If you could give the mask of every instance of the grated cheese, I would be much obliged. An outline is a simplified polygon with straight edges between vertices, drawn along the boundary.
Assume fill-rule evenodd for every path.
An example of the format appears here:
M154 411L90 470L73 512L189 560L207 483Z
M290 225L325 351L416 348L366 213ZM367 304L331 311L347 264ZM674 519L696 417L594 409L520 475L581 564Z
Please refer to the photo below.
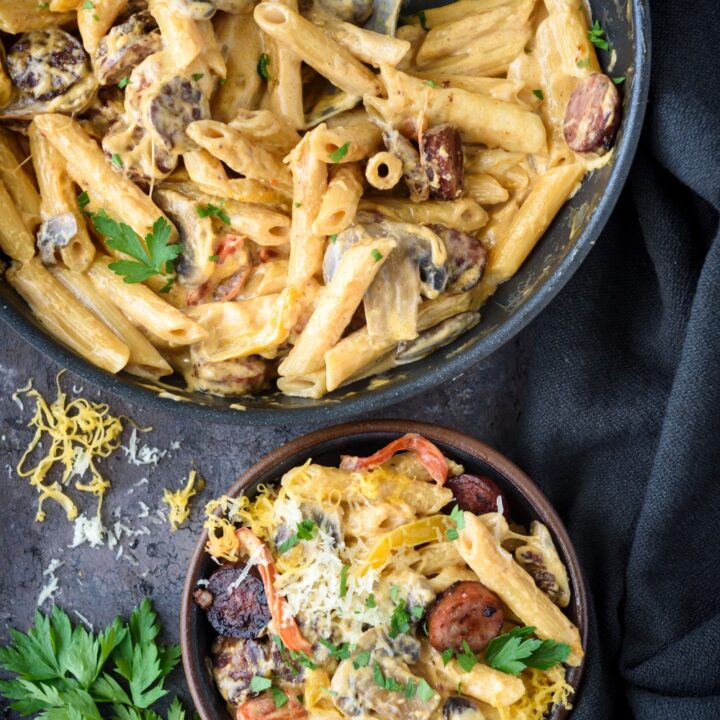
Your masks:
M87 518L83 513L75 519L73 529L73 539L70 548L74 548L86 543L93 547L99 547L104 545L106 532L99 516Z
M60 588L58 579L54 572L65 564L57 558L52 558L48 566L43 572L43 577L48 577L48 581L41 589L36 602L36 606L40 607L48 600L54 600L55 595L59 592Z
M127 446L122 445L120 446L128 458L129 463L136 466L149 465L157 466L158 462L169 452L146 444L138 445L137 428L133 427ZM140 428L140 432L146 432L152 428Z
M186 485L181 490L173 491L164 488L163 500L169 507L169 512L167 518L171 526L172 531L177 530L188 518L190 514L189 500L204 488L204 481L193 468L190 472Z
M560 706L570 710L572 706L569 700L573 693L573 688L567 682L565 676L565 668L561 665L557 665L545 671L529 668L522 673L521 677L526 687L526 693L516 702L508 706L497 706L496 709L500 720L542 720L553 707Z

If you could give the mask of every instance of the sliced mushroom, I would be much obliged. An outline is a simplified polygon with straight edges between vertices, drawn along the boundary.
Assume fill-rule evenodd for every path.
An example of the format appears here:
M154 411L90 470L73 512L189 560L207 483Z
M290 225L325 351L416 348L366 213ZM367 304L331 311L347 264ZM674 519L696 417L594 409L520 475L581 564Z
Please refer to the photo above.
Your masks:
M97 84L90 70L87 56L79 40L72 35L59 28L48 28L23 34L11 47L7 54L7 69L16 91L10 103L0 110L0 118L31 119L36 114L42 112L57 112L80 113L91 103L97 90Z
M366 631L359 637L355 648L355 652L370 651L378 657L393 657L411 665L419 661L421 649L421 643L414 635L401 633L392 638L388 633L386 628L382 626L376 626Z
M317 0L319 6L326 12L344 21L357 25L361 25L369 19L373 12L374 5L373 0ZM380 0L381 3L385 0Z
M170 0L170 3L177 12L195 20L207 20L213 17L217 9L217 6L214 0Z
M441 225L430 225L431 229L444 241L448 257L448 264L449 278L447 291L451 293L458 293L467 291L477 285L483 274L487 261L487 252L481 242L471 234Z
M424 358L439 348L452 342L465 332L475 326L480 321L480 314L476 312L466 312L451 317L422 333L414 341L403 342L398 345L395 358L396 364L406 364Z
M485 715L480 711L475 703L469 699L464 697L450 697L445 702L442 709L443 715L443 720L485 720Z
M66 247L78 232L77 220L72 213L66 213L50 217L41 224L37 234L37 245L42 262L46 265L52 265L56 263L56 253L62 248Z
M150 11L143 11L132 15L122 23L113 27L107 35L103 37L95 53L95 76L101 85L113 85L130 74L133 69L148 56L163 49L163 40L156 22Z
M173 222L178 229L180 242L183 246L183 252L176 264L176 271L181 284L191 287L197 287L210 280L216 265L210 258L214 255L216 235L214 230L211 216L202 217L198 214L199 204L177 190L169 187L163 187L156 190L153 195L154 200Z
M263 676L270 671L271 664L266 643L252 639L236 638L229 638L218 635L213 642L211 649L212 672L218 689L225 700L230 703L241 703L251 694L250 685L252 678L256 675Z
M410 194L410 199L414 202L426 201L430 195L430 181L420 158L420 154L413 144L396 129L391 127L385 127L383 131L383 140L387 150L395 155L401 160L403 169L403 178Z

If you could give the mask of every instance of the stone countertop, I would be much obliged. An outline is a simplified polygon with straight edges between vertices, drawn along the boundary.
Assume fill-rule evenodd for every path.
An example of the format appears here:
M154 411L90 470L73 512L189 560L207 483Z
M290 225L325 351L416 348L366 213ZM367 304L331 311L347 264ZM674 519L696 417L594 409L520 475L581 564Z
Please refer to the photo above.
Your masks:
M25 479L18 477L14 469L35 431L26 426L34 405L32 400L24 400L24 411L10 397L32 377L34 385L50 402L56 397L55 376L61 369L4 326L0 326L0 484L4 501L0 509L0 545L6 557L0 576L0 643L6 643L10 626L25 631L32 621L38 595L49 576L43 574L54 558L63 563L55 572L59 586L53 600L79 622L81 616L99 630L119 614L126 616L145 595L151 596L163 624L165 641L177 642L180 597L186 566L202 522L204 502L218 495L263 454L312 428L298 425L260 428L197 423L128 403L97 389L67 371L60 382L70 397L81 395L89 400L109 403L112 413L132 418L139 426L151 426L153 431L138 435L138 444L159 448L165 454L156 464L132 465L122 448L97 466L112 484L103 505L103 520L106 526L118 521L132 530L150 534L124 535L116 548L80 546L71 550L72 526L57 503L46 502L47 518L44 523L35 523L36 494ZM521 406L525 357L522 335L462 376L443 386L377 413L373 417L424 420L456 428L473 435L513 457L513 431ZM158 512L166 507L161 501L164 487L181 488L193 467L206 479L206 488L195 498L190 521L173 534ZM190 703L181 669L176 669L169 678L170 691L179 694L189 709ZM71 492L81 510L90 515L95 512L95 499L85 493ZM14 718L5 701L0 698L0 717ZM131 427L127 422L122 443L127 445ZM141 502L147 506L149 515L140 519ZM46 611L53 605L50 599L41 608Z

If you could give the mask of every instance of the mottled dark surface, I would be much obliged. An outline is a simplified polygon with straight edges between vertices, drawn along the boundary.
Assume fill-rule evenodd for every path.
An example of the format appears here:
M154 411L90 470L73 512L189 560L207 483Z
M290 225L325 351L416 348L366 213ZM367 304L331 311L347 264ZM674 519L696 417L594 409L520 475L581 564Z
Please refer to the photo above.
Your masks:
M104 393L66 372L62 379L63 388L73 397L74 389L90 400L108 402L114 413L130 416L140 425L153 427L153 431L139 436L139 443L169 451L156 465L132 466L121 449L98 466L114 487L107 493L102 515L107 526L113 522L113 511L122 513L124 524L134 529L148 528L152 534L122 538L123 554L116 558L117 549L81 547L68 549L74 532L58 504L46 502L47 518L43 524L35 523L35 491L13 470L34 432L25 426L32 413L33 402L25 400L23 412L10 396L32 376L35 385L49 401L55 397L54 378L59 369L4 327L0 325L0 480L3 500L0 510L0 547L6 559L0 572L0 641L6 643L10 626L25 630L31 622L38 595L47 578L42 574L54 557L65 563L55 572L60 586L54 600L77 620L76 610L97 628L110 622L117 613L127 614L144 595L150 595L161 616L167 640L177 641L180 594L186 565L202 521L203 502L221 493L261 455L312 427L241 428L190 422L122 402L119 398ZM398 417L431 421L466 431L511 455L513 430L519 413L524 354L521 340L508 345L462 377L441 388L378 413L376 417ZM163 487L179 488L194 467L206 478L207 488L195 499L190 522L172 534L166 522L152 513L166 507L161 500ZM95 509L94 497L71 491L79 507L91 516ZM180 669L171 675L171 685L187 700L188 696ZM138 518L141 501L149 507L150 517ZM126 445L131 432L128 423L122 440ZM0 714L7 708L0 699ZM49 600L42 609L52 607ZM145 477L149 481L136 486Z

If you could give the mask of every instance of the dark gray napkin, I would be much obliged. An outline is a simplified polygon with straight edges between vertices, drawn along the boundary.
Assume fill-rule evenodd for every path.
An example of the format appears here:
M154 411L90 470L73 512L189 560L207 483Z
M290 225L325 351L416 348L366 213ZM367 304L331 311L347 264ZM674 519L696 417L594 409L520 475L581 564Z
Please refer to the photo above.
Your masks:
M653 1L653 63L650 99L640 150L619 204L595 249L567 287L529 330L531 345L526 399L520 424L517 461L539 482L562 514L581 557L593 600L587 672L573 720L607 720L631 716L645 720L720 720L720 266L717 210L720 205L720 70L715 33L720 17L719 0Z

